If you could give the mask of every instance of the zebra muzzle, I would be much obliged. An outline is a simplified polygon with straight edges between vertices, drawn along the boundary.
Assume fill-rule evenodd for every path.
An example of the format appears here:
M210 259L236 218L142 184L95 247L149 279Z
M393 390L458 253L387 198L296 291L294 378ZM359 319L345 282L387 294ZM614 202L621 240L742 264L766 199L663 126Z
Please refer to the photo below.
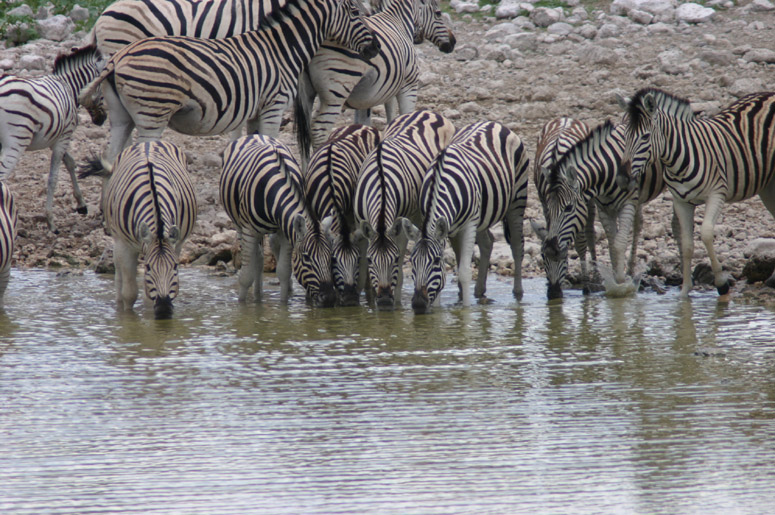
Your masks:
M380 50L381 46L378 40L373 36L371 43L367 45L361 50L360 55L363 59L369 60L377 56Z
M376 304L378 309L392 309L394 306L394 297L388 288L378 288L377 293L376 300Z
M172 317L173 311L172 298L168 296L157 298L154 304L154 314L156 319L168 319Z
M424 314L429 312L430 308L430 300L426 289L420 290L415 290L411 303L413 311L417 314Z
M359 294L357 286L353 284L347 284L342 289L338 291L338 299L339 305L344 306L355 306L359 305Z
M548 300L560 299L563 298L563 292L562 287L560 282L554 283L549 282L547 289L547 296Z
M332 283L325 283L320 285L320 289L315 299L315 306L324 308L334 307L336 303L336 293Z

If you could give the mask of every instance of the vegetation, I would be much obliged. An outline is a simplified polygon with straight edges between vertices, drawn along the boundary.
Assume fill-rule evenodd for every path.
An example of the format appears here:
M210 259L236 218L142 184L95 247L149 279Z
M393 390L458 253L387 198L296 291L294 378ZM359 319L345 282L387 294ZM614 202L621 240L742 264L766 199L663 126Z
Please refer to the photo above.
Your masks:
M33 13L37 13L40 8L50 8L53 14L59 14L68 15L76 4L89 10L90 17L84 21L75 22L76 30L89 30L103 10L115 0L57 0L53 3L49 0L9 0L4 2L0 14L0 39L8 39L9 44L20 44L38 37L36 26L36 20L30 16L9 16L8 12L15 8L26 4L31 8Z

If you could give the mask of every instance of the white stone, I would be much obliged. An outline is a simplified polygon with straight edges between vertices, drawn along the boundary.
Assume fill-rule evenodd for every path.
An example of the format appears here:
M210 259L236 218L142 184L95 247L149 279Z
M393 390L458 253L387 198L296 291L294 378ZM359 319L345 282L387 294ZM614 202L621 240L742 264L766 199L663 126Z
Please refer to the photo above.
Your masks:
M769 238L757 238L749 242L749 243L745 248L743 254L745 258L758 257L760 256L765 257L775 257L775 239Z
M752 49L744 54L743 59L748 62L763 63L775 63L775 51L771 50L767 48L755 48L757 49Z
M49 67L46 59L39 55L33 54L27 54L21 56L18 63L18 68L25 70L45 70Z
M761 91L765 91L767 89L763 80L756 78L741 78L734 81L728 89L729 93L738 98L748 94Z
M775 5L768 0L753 0L747 7L754 12L766 12L770 11L775 10Z
M498 41L502 40L505 36L519 32L521 29L512 23L508 22L505 22L495 25L485 33L485 40L491 42Z
M642 25L649 25L654 19L654 15L645 11L634 9L629 12L629 18L633 21Z
M455 11L459 14L464 13L475 13L479 11L479 7L478 3L465 3L461 2L455 7Z
M7 17L33 17L33 12L30 6L26 5L27 4L23 4L19 6L9 10L6 14Z
M665 73L676 75L689 72L689 66L686 57L678 50L669 50L662 52L657 56L660 63L660 69Z
M547 31L549 34L560 35L567 35L573 32L573 26L567 23L563 22L557 22L547 27Z
M54 41L61 41L67 38L74 31L74 24L72 20L66 16L62 15L57 15L52 17L40 20L37 23L37 27L40 37L46 39Z
M88 9L77 4L73 6L73 7L69 14L70 18L75 22L84 21L88 20L90 16L90 13Z
M523 33L515 34L506 37L503 41L505 44L509 45L511 49L517 50L521 52L528 51L534 51L537 47L537 35L534 33L527 32Z
M9 58L5 58L5 59L0 60L0 70L7 70L12 69L15 63L14 60Z
M618 37L622 34L622 30L617 24L609 23L604 23L599 29L597 33L597 39L614 38Z
M554 23L559 22L562 18L562 13L561 9L555 9L540 7L534 10L530 15L530 20L538 27L547 27Z
M686 3L681 5L676 9L675 14L676 19L680 22L693 23L705 23L711 21L715 14L714 10L695 3Z

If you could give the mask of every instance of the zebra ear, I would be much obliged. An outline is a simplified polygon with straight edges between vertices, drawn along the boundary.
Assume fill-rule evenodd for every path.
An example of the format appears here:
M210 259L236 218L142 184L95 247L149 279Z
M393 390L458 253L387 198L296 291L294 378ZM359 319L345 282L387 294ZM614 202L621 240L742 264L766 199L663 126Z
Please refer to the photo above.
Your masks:
M542 242L546 240L547 234L547 230L545 225L539 223L532 219L530 221L531 227L536 235L540 240Z
M622 96L617 93L615 96L617 102L620 108L624 110L627 110L629 106L630 100L629 98L625 97Z
M404 217L403 222L404 230L410 239L415 240L420 239L421 233L420 229L415 226L409 219L405 218Z
M330 238L331 236L331 229L334 219L334 215L327 215L321 222L321 230L323 234Z
M394 239L398 237L404 230L403 222L404 218L402 217L397 217L388 231L388 235ZM408 234L407 235L408 238Z
M298 236L296 241L300 241L306 236L307 230L307 226L306 219L303 214L298 214L293 217L292 222L292 226L294 231Z
M373 238L375 232L371 225L370 225L368 221L364 220L360 224L359 231L360 229L361 234L365 239L369 240Z
M547 167L541 166L540 171L541 175L543 176L545 180L549 180L549 179L551 172L549 168Z
M180 238L180 231L178 227L179 226L172 226L169 230L167 236L167 238L171 244L175 245L178 241Z
M444 241L449 233L449 225L448 221L444 218L439 218L436 223L435 230L435 238L439 241Z
M150 243L152 240L152 232L146 222L142 222L139 227L139 232L140 240L144 243Z
M568 183L571 188L577 191L579 187L578 180L578 173L576 167L573 165L568 165L565 169L565 176Z
M653 115L656 109L656 101L653 92L650 92L643 96L642 104L644 109L649 116Z

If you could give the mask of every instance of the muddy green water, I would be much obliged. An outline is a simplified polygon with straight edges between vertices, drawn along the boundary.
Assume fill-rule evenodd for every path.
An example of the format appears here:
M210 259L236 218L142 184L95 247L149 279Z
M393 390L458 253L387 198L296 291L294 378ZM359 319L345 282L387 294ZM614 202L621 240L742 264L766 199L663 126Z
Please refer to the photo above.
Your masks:
M0 324L0 514L98 513L437 514L594 513L772 513L775 501L775 312L739 302L719 305L713 292L682 302L674 289L666 295L642 294L624 300L572 293L559 304L546 304L543 279L527 280L524 302L511 300L510 283L492 278L488 289L494 304L463 309L453 305L456 287L450 284L436 313L417 317L408 309L387 313L358 308L323 310L307 308L298 294L288 306L278 305L276 286L262 306L236 303L236 280L185 269L174 320L154 321L151 310L140 307L136 315L119 316L114 309L112 279L87 272L81 276L14 270Z

